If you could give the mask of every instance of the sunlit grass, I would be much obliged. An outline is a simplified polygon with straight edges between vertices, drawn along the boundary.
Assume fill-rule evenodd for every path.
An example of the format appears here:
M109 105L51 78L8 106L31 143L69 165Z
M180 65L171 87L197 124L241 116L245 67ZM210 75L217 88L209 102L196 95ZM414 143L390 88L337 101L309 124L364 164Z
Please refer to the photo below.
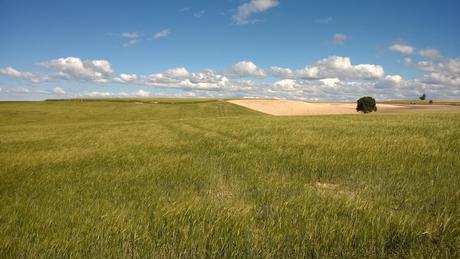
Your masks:
M212 102L177 104L139 104L127 102L52 102L0 103L0 255L7 258L30 257L268 257L458 257L460 242L460 114L383 114L301 117L273 117L254 112L238 106L216 100Z

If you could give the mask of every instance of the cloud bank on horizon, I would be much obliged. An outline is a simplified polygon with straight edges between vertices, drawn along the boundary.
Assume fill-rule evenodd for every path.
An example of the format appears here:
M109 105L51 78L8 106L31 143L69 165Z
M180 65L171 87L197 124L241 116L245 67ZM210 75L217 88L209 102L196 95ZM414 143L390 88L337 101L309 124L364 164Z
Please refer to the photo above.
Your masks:
M112 84L145 87L155 89L176 89L188 96L223 97L242 97L249 96L254 97L287 98L310 100L353 100L362 95L373 95L380 99L404 98L425 92L440 98L448 98L459 95L460 89L460 59L439 59L440 55L439 50L420 50L420 57L427 57L431 59L414 62L410 57L406 64L424 72L423 76L406 80L399 74L386 74L382 66L374 64L352 64L350 57L336 56L330 56L299 68L292 68L273 66L265 68L261 68L251 61L242 61L232 64L226 71L218 71L210 69L190 73L185 67L172 68L165 71L148 74L115 73L111 64L108 60L83 60L77 57L69 57L40 62L35 65L48 69L46 73L21 71L11 67L0 68L0 75L27 81L35 85L47 82L53 82L62 83L66 81L75 81L103 85ZM114 93L93 91L77 94L82 97L111 96L131 96L125 92ZM147 97L155 94L142 89L131 95L136 96ZM65 95L65 91L61 87L52 89L54 94ZM34 93L20 88L19 92L13 89L10 93ZM390 49L400 52L391 45Z
M402 40L395 40L390 37L379 46L386 57L382 62L355 62L364 58L359 54L360 46L354 47L354 43L360 45L363 36L341 26L333 27L328 34L320 44L326 44L329 51L324 51L321 56L304 63L296 62L292 65L286 66L286 62L270 62L265 60L261 66L251 57L235 60L242 55L237 51L230 53L227 64L213 67L213 60L207 60L211 68L197 69L181 65L159 70L136 67L140 71L152 71L133 73L135 67L118 69L117 64L111 61L109 57L100 59L83 58L75 55L62 56L38 61L32 55L25 69L18 69L13 59L4 59L0 64L0 100L90 97L126 97L130 96L147 97L151 96L166 97L258 97L300 99L314 101L324 100L345 101L352 101L364 95L371 95L379 99L412 99L423 92L433 98L441 99L460 98L460 57L450 57L431 45L420 48ZM288 2L273 0L250 0L236 3L231 12L211 19L228 19L232 31L248 30L252 32L258 32L257 26L263 26L262 34L271 35L270 28L263 25L268 22L266 14L279 12ZM150 55L141 44L161 45L176 51L188 46L186 42L174 42L173 38L187 32L175 29L174 35L170 36L173 27L166 23L150 32L135 29L124 32L106 34L123 41L121 47L129 51L143 50L140 55ZM211 12L199 6L177 8L177 15L185 15L188 11L200 26L208 26ZM331 27L338 18L326 14L321 17L311 18L312 26ZM259 56L270 56L273 50L260 44ZM209 48L205 40L201 41L201 35L192 35L192 41ZM292 49L293 55L300 51L312 51L307 50ZM9 33L0 26L0 33ZM149 63L147 59L141 61L144 65ZM402 67L402 73L393 67ZM158 63L162 60L152 60L151 63ZM0 56L8 56L0 51ZM332 31L347 31L347 33L337 32ZM6 46L14 51L14 47Z

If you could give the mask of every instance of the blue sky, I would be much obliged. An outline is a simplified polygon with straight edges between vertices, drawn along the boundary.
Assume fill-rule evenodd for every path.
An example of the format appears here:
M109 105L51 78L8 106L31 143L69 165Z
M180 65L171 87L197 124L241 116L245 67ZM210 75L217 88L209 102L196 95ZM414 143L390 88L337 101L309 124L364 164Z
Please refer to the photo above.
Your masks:
M352 1L234 0L168 1L48 1L0 0L0 100L28 100L56 98L111 96L143 96L268 97L313 100L330 100L345 101L369 94L381 99L413 98L425 91L431 98L460 98L460 1L403 1L356 0Z

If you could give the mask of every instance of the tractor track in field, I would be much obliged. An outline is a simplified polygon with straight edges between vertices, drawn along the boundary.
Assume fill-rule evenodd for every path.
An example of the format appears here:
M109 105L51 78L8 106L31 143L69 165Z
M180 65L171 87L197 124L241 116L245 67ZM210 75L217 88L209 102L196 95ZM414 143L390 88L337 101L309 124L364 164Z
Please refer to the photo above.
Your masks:
M192 123L188 122L181 121L181 123L175 123L173 122L165 123L165 128L177 135L179 139L184 140L188 142L193 142L203 138L207 141L202 144L210 144L211 147L220 143L228 146L232 146L234 152L239 152L243 149L248 146L260 153L269 153L278 152L271 147L272 146L267 146L254 141L250 141L246 138L225 133L200 126L198 126Z

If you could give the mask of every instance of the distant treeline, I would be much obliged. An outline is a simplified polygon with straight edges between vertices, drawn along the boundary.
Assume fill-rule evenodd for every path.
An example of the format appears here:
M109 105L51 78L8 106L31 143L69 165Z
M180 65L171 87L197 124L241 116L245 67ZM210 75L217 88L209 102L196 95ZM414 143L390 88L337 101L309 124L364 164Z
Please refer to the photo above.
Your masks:
M187 104L204 103L208 103L221 101L221 99L194 98L138 98L140 99L134 98L72 98L70 99L47 99L44 101L51 102L66 102L64 101L73 102L113 102L134 103L157 104Z
M410 100L390 100L386 101L383 101L379 103L388 104L397 104L406 105L410 104L423 105L430 105L434 104L439 105L456 105L454 106L460 105L460 101L456 100Z

